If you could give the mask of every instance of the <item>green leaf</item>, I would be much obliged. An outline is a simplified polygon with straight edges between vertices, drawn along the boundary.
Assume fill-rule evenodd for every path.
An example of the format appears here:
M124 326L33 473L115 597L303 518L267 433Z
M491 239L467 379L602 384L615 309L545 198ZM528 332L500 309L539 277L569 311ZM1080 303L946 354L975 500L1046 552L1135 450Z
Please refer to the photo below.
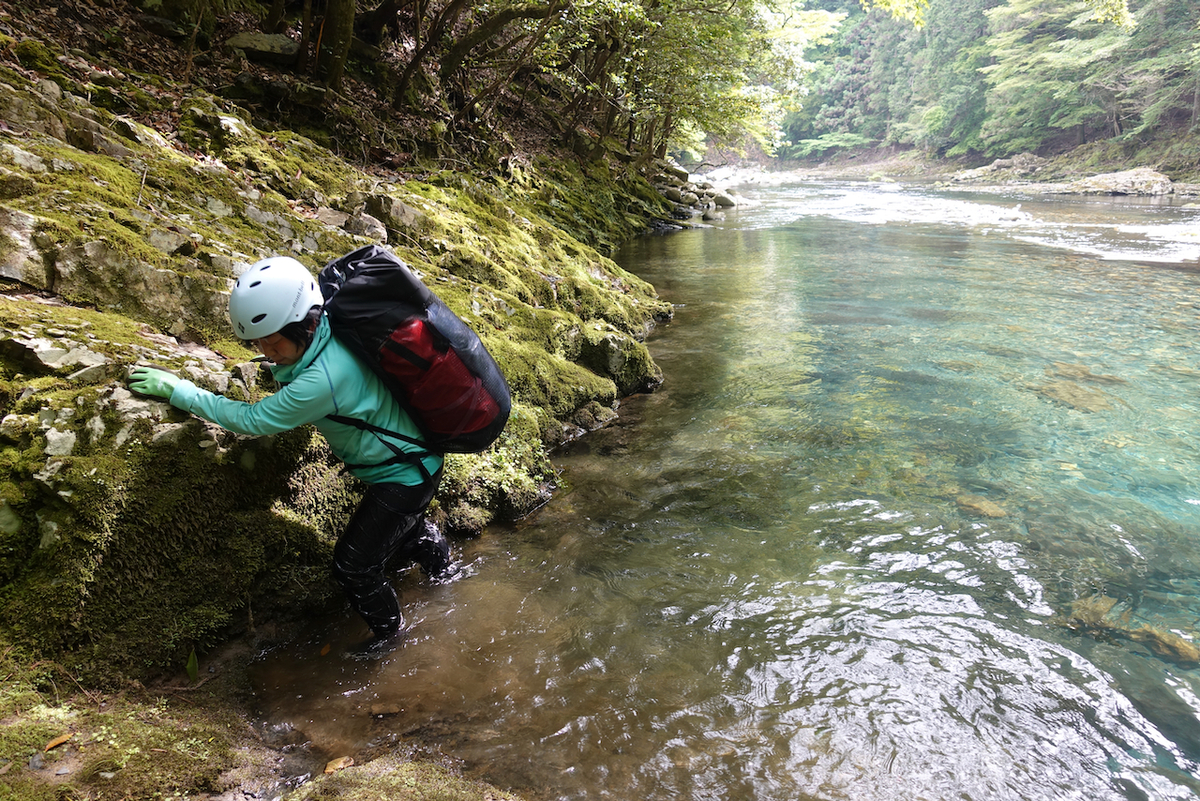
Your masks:
M191 682L196 682L198 679L199 668L197 655L194 648L193 648L188 659L186 667L187 674Z

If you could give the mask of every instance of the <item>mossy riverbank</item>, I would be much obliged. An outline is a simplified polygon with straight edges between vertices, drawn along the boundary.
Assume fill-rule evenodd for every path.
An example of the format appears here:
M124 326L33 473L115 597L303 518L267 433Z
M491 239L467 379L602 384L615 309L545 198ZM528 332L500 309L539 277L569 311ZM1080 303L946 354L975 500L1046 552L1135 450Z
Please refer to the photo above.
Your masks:
M476 329L507 375L516 407L501 441L485 454L452 457L431 514L458 537L470 536L492 520L514 519L543 503L557 481L548 456L554 447L615 417L621 396L653 388L661 377L641 340L672 312L649 285L616 266L605 254L670 209L642 176L623 164L545 156L449 169L442 157L415 158L404 175L365 171L303 135L268 128L228 101L198 92L175 92L35 39L0 41L0 250L0 452L0 690L0 793L17 799L238 797L288 790L287 752L252 725L246 709L245 650L283 639L308 614L340 600L327 572L330 550L359 492L308 429L257 439L240 437L128 392L124 373L137 362L165 366L230 397L251 401L272 389L265 373L228 331L224 302L232 278L262 255L290 253L314 269L365 242L383 242L411 264L448 305ZM361 764L306 783L301 796L420 798L505 797L460 781L443 766L402 767L392 753L386 770ZM165 128L138 121L161 110L177 125Z

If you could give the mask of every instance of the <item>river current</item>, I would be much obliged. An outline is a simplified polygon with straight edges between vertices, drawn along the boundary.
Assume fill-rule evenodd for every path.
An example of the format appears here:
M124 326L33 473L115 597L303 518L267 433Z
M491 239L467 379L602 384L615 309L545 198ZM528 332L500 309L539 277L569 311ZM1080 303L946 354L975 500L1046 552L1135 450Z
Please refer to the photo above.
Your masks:
M529 799L795 801L806 799L1186 799L1200 794L1200 363L1200 210L1165 201L1001 197L886 184L802 183L757 189L757 204L704 229L638 239L617 255L621 265L655 285L677 314L647 342L666 379L656 392L623 401L617 423L579 439L556 457L565 489L530 519L457 544L466 577L434 588L413 569L396 577L414 632L405 646L380 662L348 662L322 647L355 627L347 612L317 623L310 638L264 656L256 673L264 717L330 756L400 748L432 754Z

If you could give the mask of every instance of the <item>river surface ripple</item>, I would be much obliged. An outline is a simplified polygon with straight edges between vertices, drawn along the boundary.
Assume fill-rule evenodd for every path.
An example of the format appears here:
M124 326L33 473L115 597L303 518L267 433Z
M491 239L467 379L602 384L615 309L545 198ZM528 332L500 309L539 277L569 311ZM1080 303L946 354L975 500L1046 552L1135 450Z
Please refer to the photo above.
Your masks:
M346 612L315 623L310 637L263 656L256 673L264 717L330 756L401 749L450 758L467 773L538 799L780 799L1185 799L1200 791L1200 649L1200 470L1197 450L1200 212L1173 203L972 196L901 186L827 183L763 188L756 207L731 213L715 227L634 241L617 256L623 266L653 283L678 311L648 342L667 379L659 391L624 401L618 422L577 441L556 458L567 488L532 518L459 544L467 577L435 588L410 569L396 579L415 629L409 642L384 661L362 664L337 657L340 646L364 633Z

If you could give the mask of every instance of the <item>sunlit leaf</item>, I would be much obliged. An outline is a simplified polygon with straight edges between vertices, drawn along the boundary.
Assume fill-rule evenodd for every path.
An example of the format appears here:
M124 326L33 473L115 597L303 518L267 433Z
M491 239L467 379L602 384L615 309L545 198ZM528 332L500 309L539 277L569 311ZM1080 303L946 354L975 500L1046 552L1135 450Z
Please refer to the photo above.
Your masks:
M197 654L193 648L189 657L186 667L186 671L189 678L192 682L197 681L199 672L198 659Z

